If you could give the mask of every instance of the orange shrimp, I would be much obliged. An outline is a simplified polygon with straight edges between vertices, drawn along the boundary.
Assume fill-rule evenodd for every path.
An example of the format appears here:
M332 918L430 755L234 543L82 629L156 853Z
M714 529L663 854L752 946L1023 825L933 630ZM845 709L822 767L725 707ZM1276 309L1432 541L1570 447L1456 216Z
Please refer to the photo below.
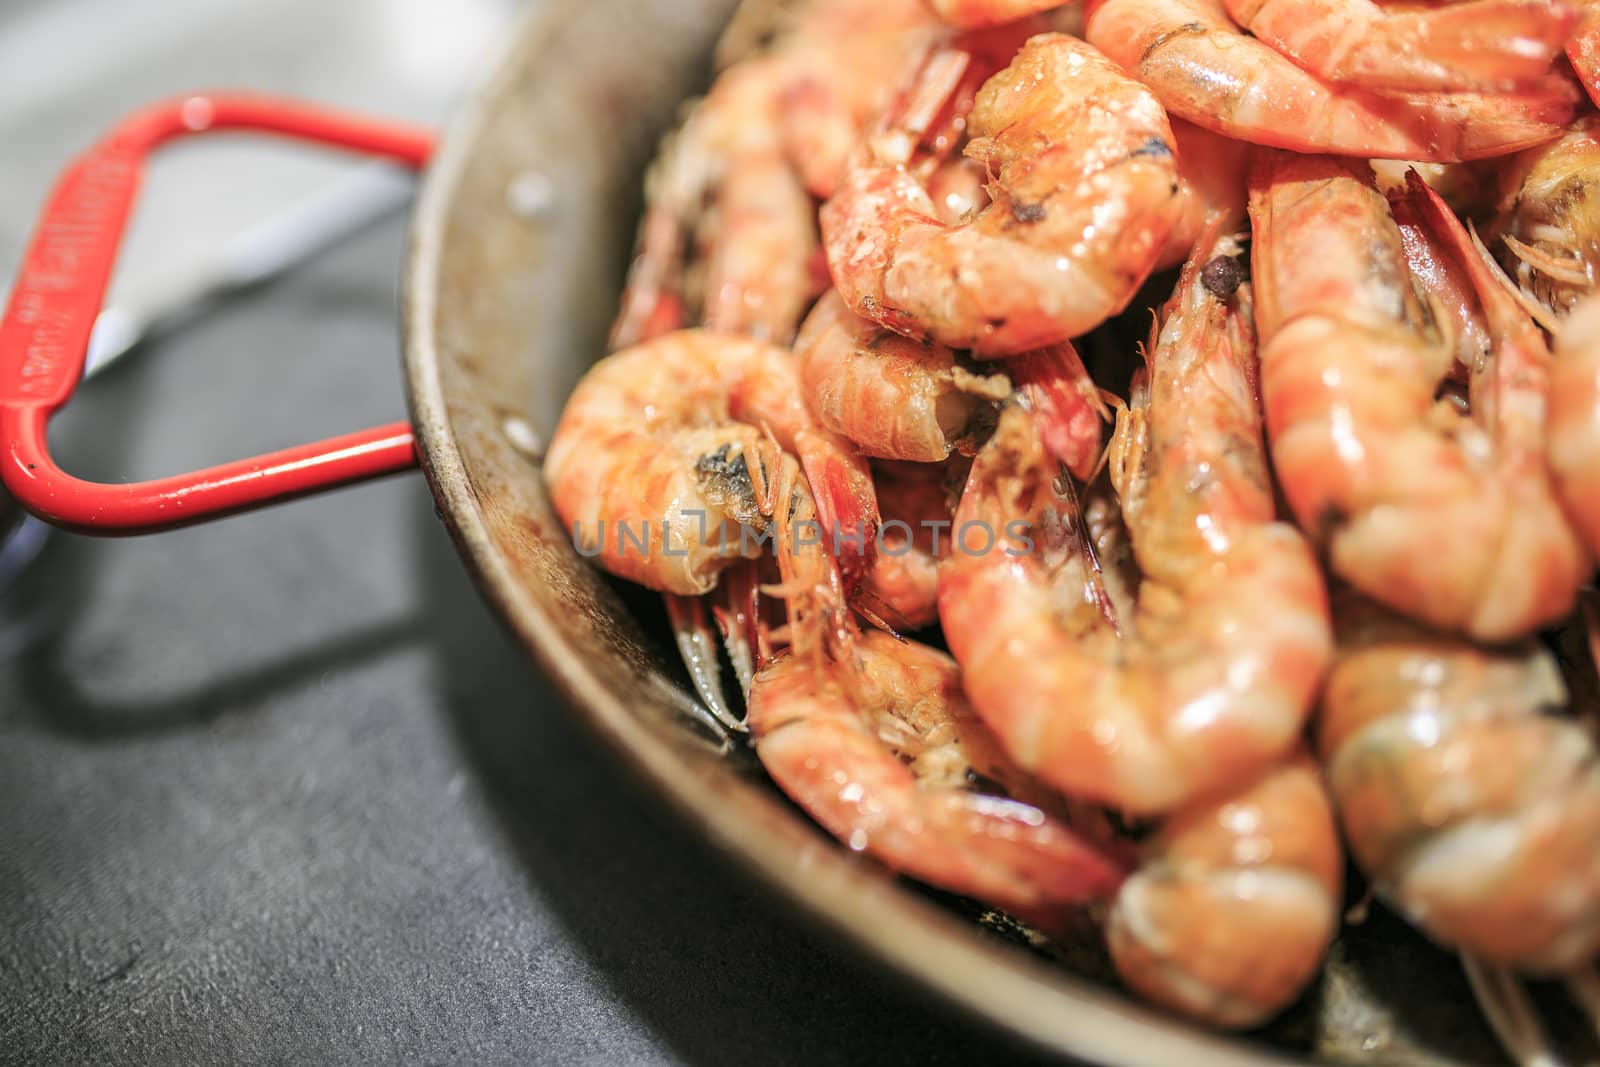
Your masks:
M711 232L706 240L704 293L700 323L704 328L783 343L791 339L804 308L815 292L809 264L818 241L810 201L785 159L769 147L736 150L729 158L720 186Z
M1067 908L1112 893L1123 872L1057 818L1031 804L973 786L973 780L1002 781L1013 774L987 730L966 704L956 663L931 648L872 630L860 636L840 659L820 667L810 656L790 652L758 673L749 698L749 723L761 763L781 789L841 841L912 877L1046 923Z
M666 144L647 181L647 207L610 344L620 349L648 340L664 330L693 324L783 344L791 339L804 310L815 294L809 263L818 241L811 202L786 160L779 136L778 92L790 75L786 59L768 54L729 67Z
M1087 23L1087 39L1148 86L1173 114L1238 140L1307 152L1445 162L1500 155L1552 139L1572 116L1577 97L1569 83L1555 75L1513 93L1421 93L1381 95L1366 89L1323 81L1262 42L1243 34L1222 8L1223 0L1092 0Z
M877 632L819 628L839 584L816 572L827 564L817 553L795 553L785 541L778 554L787 589L811 597L807 617L791 624L795 645L760 671L751 689L749 721L758 756L777 784L838 839L899 871L945 889L979 898L1050 930L1062 929L1071 908L1093 902L1110 903L1107 935L1115 965L1131 989L1218 1026L1253 1026L1292 1000L1312 974L1336 926L1340 854L1329 808L1314 772L1293 760L1223 797L1200 801L1173 818L1144 846L1131 879L1123 850L1093 830L1087 838L1074 828L1080 816L1017 769L966 701L957 664L939 652Z
M1222 1027L1252 1027L1267 1020L1296 998L1315 975L1339 925L1343 858L1331 806L1314 763L1298 752L1243 786L1192 804L1170 817L1144 846L1138 867L1119 890L1109 917L1107 935L1113 963L1124 982L1151 1001Z
M1600 954L1600 756L1590 732L1571 718L1548 713L1568 703L1566 691L1551 655L1534 641L1493 648L1423 628L1353 594L1341 594L1334 603L1339 650L1323 696L1317 740L1351 851L1385 898L1436 941L1501 966L1542 973L1565 971Z
M1470 417L1435 402L1436 387L1454 362L1454 346L1442 339L1408 278L1400 233L1364 165L1263 151L1251 175L1254 272L1267 424L1280 485L1301 524L1328 552L1332 570L1371 596L1429 623L1491 641L1517 637L1568 613L1591 564L1555 498L1543 453L1549 355L1539 332L1494 279L1453 213L1418 180L1408 196L1475 289L1494 344L1493 356L1470 368Z
M797 365L789 352L751 339L696 330L671 333L603 359L587 372L569 399L546 454L545 473L554 507L582 550L610 572L656 590L683 595L703 594L715 586L719 572L742 558L758 558L765 544L761 536L784 509L777 488L798 456L822 514L818 536L837 530L862 546L842 556L848 586L856 589L869 567L877 520L870 474L863 459L813 421L802 400Z
M780 788L839 840L896 870L948 890L969 895L1047 925L1058 923L1066 908L1113 893L1124 873L1120 864L1074 832L1066 822L1026 799L1042 793L1009 763L962 693L959 669L949 657L923 645L837 623L840 584L826 555L794 538L779 537L777 555L790 612L791 648L758 671L750 691L748 722L759 759ZM796 485L795 515L809 515L803 485Z
M1011 395L1013 381L1053 412L1051 447L1074 472L1087 477L1100 459L1104 407L1098 391L1071 345L1053 346L1006 361L1006 376L961 358L944 346L910 340L853 314L835 293L830 293L812 310L796 342L807 400L818 420L874 458L938 463L954 452L970 455L993 426L998 403Z
M1034 417L1013 406L977 459L957 511L955 549L941 566L940 615L950 649L964 668L969 697L1014 760L1058 790L1138 814L1159 814L1248 779L1276 763L1295 744L1331 651L1325 591L1315 558L1295 528L1275 520L1254 384L1250 293L1236 261L1237 243L1224 238L1188 263L1130 407L1119 417L1110 466L1143 580L1136 611L1112 628L1086 584L1076 507L1053 488L1058 470Z
M1117 895L1108 914L1107 936L1113 962L1124 982L1150 1000L1219 1026L1252 1026L1264 1021L1297 995L1311 978L1338 926L1341 852L1331 805L1313 764L1298 752L1253 781L1193 802L1164 821L1142 846L1134 868ZM1094 550L1093 563L1113 620L1134 616L1140 575L1115 498L1096 483L1083 500L1086 532Z
M1569 517L1592 553L1600 557L1600 296L1590 296L1578 304L1560 326L1551 371L1547 455L1557 491Z
M1490 91L1510 89L1543 78L1560 52L1578 15L1569 5L1549 0L1475 0L1443 6L1396 10L1368 0L1223 0L1230 17L1253 35L1325 82L1358 84L1366 88L1394 91Z
M795 343L805 397L820 424L854 442L867 456L932 463L942 461L956 449L973 452L982 435L993 425L995 404L1009 395L1010 385L1003 377L966 369L950 349L904 338L852 313L836 292L829 291L808 316Z
M821 223L830 271L841 294L854 312L907 336L993 356L1016 354L1064 342L1123 309L1152 268L1183 209L1166 115L1153 96L1084 42L1057 33L1031 37L1011 63L980 89L966 128L972 137L964 153L989 168L991 203L961 227L944 225L919 178L881 153L852 169L843 187L823 206Z
M806 0L782 13L771 45L728 66L667 142L647 181L647 209L612 340L613 349L633 345L667 329L693 325L784 343L792 339L801 314L818 293L811 267L817 245L816 219L806 188L834 184L867 121L891 100L901 69L944 31L919 0L885 0L864 10L849 0Z
M814 0L785 46L792 57L793 74L783 89L781 134L788 158L812 195L824 199L834 193L858 144L878 115L891 105L900 86L901 75L919 56L946 36L921 0L893 0L864 6L854 0Z

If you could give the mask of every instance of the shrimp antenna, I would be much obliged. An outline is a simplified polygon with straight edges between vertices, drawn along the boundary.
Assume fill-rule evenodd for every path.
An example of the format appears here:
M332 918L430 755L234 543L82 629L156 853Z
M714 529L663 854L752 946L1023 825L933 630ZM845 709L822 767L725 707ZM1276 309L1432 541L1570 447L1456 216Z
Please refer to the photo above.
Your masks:
M1511 970L1490 965L1463 953L1461 960L1475 999L1507 1053L1519 1067L1566 1067L1567 1060L1553 1050L1529 994ZM1577 968L1562 977L1568 994L1596 1032L1600 1034L1600 975L1593 966Z
M1072 513L1073 531L1088 569L1087 586L1102 616L1116 634L1121 635L1122 631L1119 625L1115 606L1105 585L1103 571L1075 481L1070 471L1062 465L1057 482L1061 486L1060 493L1067 500Z
M1565 1067L1563 1060L1553 1052L1530 998L1513 972L1486 964L1479 959L1463 954L1461 962L1476 1001L1507 1053L1519 1067Z
M1584 1014L1593 1030L1600 1036L1600 973L1592 966L1576 969L1568 975L1565 980L1569 995Z

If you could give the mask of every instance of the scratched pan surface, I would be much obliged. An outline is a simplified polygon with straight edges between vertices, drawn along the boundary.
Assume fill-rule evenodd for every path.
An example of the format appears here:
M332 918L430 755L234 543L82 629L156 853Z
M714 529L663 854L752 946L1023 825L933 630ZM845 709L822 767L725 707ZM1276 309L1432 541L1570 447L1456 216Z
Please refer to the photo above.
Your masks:
M1272 1028L1240 1038L1212 1035L1153 1011L1120 994L1093 946L1047 959L992 922L985 924L834 845L777 794L745 751L726 751L690 721L693 698L649 599L622 590L587 566L571 548L543 492L534 440L549 434L570 387L603 347L637 216L643 166L683 101L704 87L713 42L729 15L733 0L548 0L523 27L484 89L453 125L424 186L414 231L406 300L407 372L426 468L445 518L484 591L583 718L691 824L774 892L876 960L1002 1032L1043 1049L1097 1063L1200 1066L1278 1063L1492 1064L1502 1062L1452 958L1426 944L1381 908L1343 936L1320 983ZM1547 1000L1552 1019L1567 1034L1581 1029L1555 998Z

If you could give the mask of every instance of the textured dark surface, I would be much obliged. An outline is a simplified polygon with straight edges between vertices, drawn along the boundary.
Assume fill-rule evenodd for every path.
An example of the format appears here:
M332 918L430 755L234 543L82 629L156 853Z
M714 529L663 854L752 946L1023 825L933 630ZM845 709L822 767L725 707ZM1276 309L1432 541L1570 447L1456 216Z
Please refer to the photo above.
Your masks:
M995 1039L917 1001L796 925L628 783L565 713L478 599L435 517L421 477L410 477L170 535L118 542L56 536L21 585L0 596L0 1062L795 1062L960 1062L995 1054ZM402 244L398 222L154 345L92 384L58 424L57 445L69 470L112 480L152 476L399 416L393 297Z

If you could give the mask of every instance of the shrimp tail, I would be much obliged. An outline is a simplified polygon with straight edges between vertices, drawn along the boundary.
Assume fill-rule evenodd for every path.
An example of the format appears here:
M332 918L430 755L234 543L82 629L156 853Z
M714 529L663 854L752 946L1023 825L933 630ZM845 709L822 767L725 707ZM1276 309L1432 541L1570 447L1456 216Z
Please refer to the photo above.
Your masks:
M717 726L730 733L742 733L745 728L740 716L734 711L723 689L721 671L715 637L706 618L705 599L700 596L665 593L662 597L680 656L697 694Z
M712 616L722 637L723 645L747 699L754 675L766 662L770 655L763 631L759 577L759 560L743 560L724 571L718 586L710 595Z

